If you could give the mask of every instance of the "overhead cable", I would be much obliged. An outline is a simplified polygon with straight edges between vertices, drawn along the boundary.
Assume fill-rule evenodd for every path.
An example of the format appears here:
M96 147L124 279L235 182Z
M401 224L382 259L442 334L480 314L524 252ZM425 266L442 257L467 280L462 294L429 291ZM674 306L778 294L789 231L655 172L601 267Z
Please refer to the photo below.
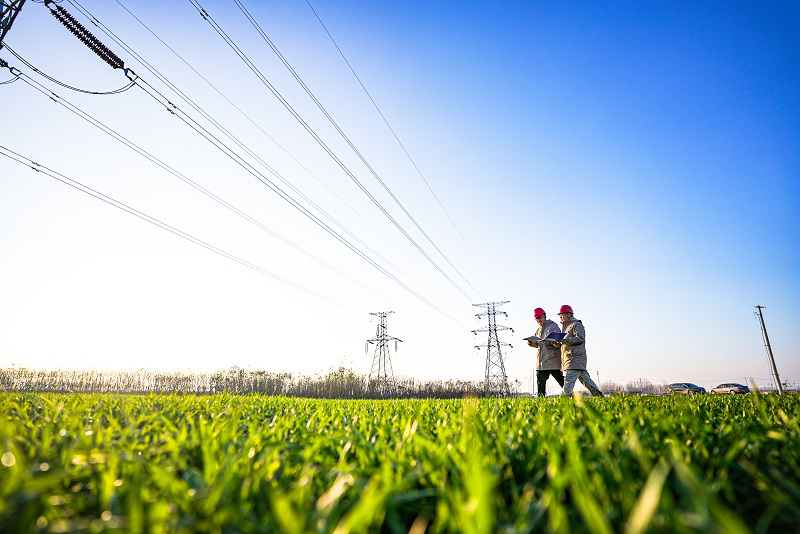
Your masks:
M343 303L337 301L273 273L253 263L206 242L198 238L145 213L138 210L47 167L38 163L3 146L0 146L0 154L45 175L127 213L192 243L268 277L315 297L357 314L362 315L359 311Z
M357 210L275 139L235 103L223 93L181 55L120 1L116 1L123 9L211 88L272 142L279 149L289 157L359 218L396 249L410 259L412 259L405 250L398 246L395 240L391 240L358 210ZM186 102L206 117L205 111L200 108L182 91L176 87L155 68L88 11L76 0L69 0L71 4L84 14L94 24L132 55L147 69L173 90ZM366 248L380 257L374 250L341 225L340 228ZM291 182L285 181L286 186L294 188ZM219 124L214 120L207 117L214 125ZM326 214L328 220L335 221Z
M221 152L270 189L297 210L342 244L417 298L441 314L458 324L459 322L412 288L350 242L295 199L289 195L276 184L252 165L182 110L145 81L139 77L135 78L136 85L173 115L178 118ZM127 69L126 75L130 75Z
M130 69L125 67L124 72L125 76L173 115L178 118L225 155L240 166L297 210L337 240L386 276L433 309L457 324L459 322L412 288L351 243L299 202L285 192L281 188L233 150L196 121ZM273 169L269 168L267 170L274 173Z
M389 261L371 247L306 195L241 141L179 88L163 75L145 59L89 12L76 0L68 0L74 6L120 46L133 56L150 72L213 125L219 131L257 161L264 168L311 206L332 224L357 242L369 252L388 265L393 265ZM359 213L355 210L318 178L313 176L346 205L381 235L388 240L385 236ZM407 255L404 250L398 248L402 253ZM396 248L397 245L390 241ZM125 6L118 2L126 10ZM246 117L252 122L252 118ZM278 146L286 152L279 144Z
M203 8L196 0L189 0L202 16L257 77L304 128L334 161L367 196L421 254L467 299L471 300L469 296L425 251L394 218L338 157L288 102L230 37Z
M23 81L52 100L129 148L135 152L212 200L299 252L357 285L387 300L391 300L367 285L337 268L273 230L253 217L228 202L185 175L181 173L135 143L131 141L100 121L68 101L39 84L23 73L19 73Z
M121 88L114 90L101 92L84 90L64 83L48 75L31 64L9 46L5 43L4 47L8 50L21 62L26 66L41 76L54 83L65 88L78 92L95 95L112 95L124 92L134 86L133 82L131 82Z
M262 38L269 46L312 100L373 176L379 183L427 240L450 266L476 293L481 294L464 276L449 259L424 230L369 163L310 89L257 22L240 0L233 0Z
M410 154L368 90L341 49L309 0L306 0L306 2L335 47L359 84L405 154L435 199L446 216L460 236L467 247L486 273L492 276L481 261L479 256L475 252L458 226L450 215L415 161Z

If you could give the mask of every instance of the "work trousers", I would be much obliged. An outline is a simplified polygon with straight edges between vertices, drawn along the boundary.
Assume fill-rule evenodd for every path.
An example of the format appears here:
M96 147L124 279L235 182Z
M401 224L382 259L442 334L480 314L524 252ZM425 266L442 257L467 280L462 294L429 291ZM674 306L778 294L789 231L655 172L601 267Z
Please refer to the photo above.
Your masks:
M563 388L564 384L564 378L563 373L559 370L536 370L536 376L537 388L539 397L546 397L546 383L549 376L553 376L558 384Z
M593 396L602 398L603 394L591 378L590 374L585 370L565 370L565 376L562 396L571 396L576 382L578 380L588 389Z

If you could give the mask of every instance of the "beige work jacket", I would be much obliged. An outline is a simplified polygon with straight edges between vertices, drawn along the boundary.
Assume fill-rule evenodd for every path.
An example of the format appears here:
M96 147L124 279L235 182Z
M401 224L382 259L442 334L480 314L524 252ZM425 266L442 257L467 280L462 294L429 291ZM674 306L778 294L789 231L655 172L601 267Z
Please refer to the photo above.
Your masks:
M561 367L561 354L559 348L555 347L548 343L533 342L537 349L537 359L536 370L559 370ZM545 323L537 329L536 336L542 339L553 332L561 332L561 330L553 320L546 319Z
M566 337L562 340L561 353L561 368L563 371L570 370L587 370L587 355L585 345L585 330L581 321L572 317L562 324Z

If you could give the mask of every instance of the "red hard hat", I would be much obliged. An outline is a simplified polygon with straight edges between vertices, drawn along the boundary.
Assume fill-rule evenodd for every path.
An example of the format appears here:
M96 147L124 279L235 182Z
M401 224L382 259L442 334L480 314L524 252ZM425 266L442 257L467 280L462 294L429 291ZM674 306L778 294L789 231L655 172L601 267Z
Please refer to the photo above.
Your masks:
M572 308L568 305L562 305L559 312L559 316L560 314L569 313L574 313Z
M545 315L545 311L541 308L536 308L534 311L535 319L537 319L541 317L543 315Z

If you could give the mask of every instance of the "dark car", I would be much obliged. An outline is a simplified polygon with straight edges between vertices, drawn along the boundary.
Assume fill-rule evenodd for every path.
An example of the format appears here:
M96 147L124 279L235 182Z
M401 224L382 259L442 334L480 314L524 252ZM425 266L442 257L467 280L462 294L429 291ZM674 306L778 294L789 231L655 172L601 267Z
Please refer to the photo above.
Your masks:
M691 383L672 383L674 384L669 384L668 388L671 394L680 394L687 395L702 394L706 393L706 389Z
M748 387L744 385L736 383L727 383L725 384L721 384L711 390L710 393L715 394L742 394L751 393Z

